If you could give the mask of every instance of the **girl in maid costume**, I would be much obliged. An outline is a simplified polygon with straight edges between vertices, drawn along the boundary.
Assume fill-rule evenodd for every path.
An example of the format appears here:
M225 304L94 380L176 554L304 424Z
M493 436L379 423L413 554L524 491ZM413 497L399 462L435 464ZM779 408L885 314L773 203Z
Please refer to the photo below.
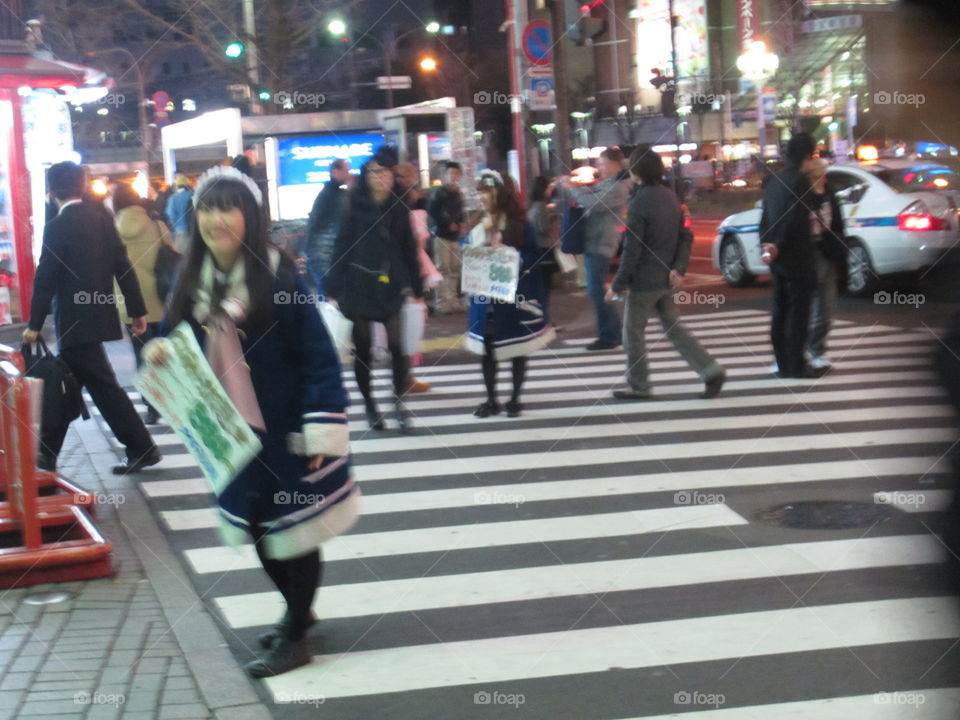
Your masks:
M311 661L305 635L315 621L310 610L321 576L320 543L349 529L359 516L360 492L350 472L346 415L347 398L336 353L308 291L291 260L268 241L261 192L251 179L232 167L211 168L200 177L194 194L195 220L185 265L168 313L167 326L172 328L184 320L191 325L210 365L235 405L263 443L262 452L217 495L222 535L233 546L252 538L260 563L286 601L286 613L277 625L257 638L263 652L245 668L254 678L284 673ZM144 348L144 361L162 364L170 351L169 340L157 339Z
M502 176L494 170L484 170L479 178L478 191L484 215L482 221L468 234L471 247L498 247L504 245L517 249L522 257L515 303L504 303L482 296L470 295L469 324L465 345L467 349L482 356L482 368L487 397L475 410L474 415L481 418L497 414L502 410L496 396L497 362L509 359L512 363L512 394L506 405L507 417L518 417L521 413L520 393L527 369L527 356L543 348L554 339L555 333L546 314L542 278L537 265L541 254L534 231L521 207L511 178Z

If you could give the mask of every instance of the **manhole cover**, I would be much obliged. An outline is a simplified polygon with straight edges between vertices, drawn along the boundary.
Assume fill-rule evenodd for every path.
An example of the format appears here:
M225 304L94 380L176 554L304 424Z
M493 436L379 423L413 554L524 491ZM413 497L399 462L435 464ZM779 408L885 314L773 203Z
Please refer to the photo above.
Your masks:
M23 602L32 605L41 605L61 603L76 597L74 593L63 591L55 591L53 592L46 592L34 594L24 598Z
M889 506L857 502L823 501L808 501L785 504L762 511L757 514L757 519L781 526L804 529L840 529L870 526L888 520L893 516Z

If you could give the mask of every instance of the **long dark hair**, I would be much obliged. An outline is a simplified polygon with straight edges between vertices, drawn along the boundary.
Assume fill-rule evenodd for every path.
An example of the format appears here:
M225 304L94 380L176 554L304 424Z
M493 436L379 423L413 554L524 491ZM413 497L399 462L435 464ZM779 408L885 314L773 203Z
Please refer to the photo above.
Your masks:
M409 212L395 177L391 192L384 207L379 206L373 198L370 186L370 163L375 162L382 167L395 168L398 163L396 151L391 146L383 146L366 162L361 167L358 181L355 187L350 191L348 216L344 226L345 231L363 235L372 218L384 219L390 222L396 221L395 214L405 215Z
M276 278L270 268L268 248L273 247L279 251L269 240L264 211L256 202L251 192L242 182L227 178L218 178L204 185L197 199L196 211L240 209L244 217L245 230L241 250L242 260L245 264L245 275L250 301L246 322L253 327L265 327L272 319L273 300L272 295ZM200 233L199 224L196 220L193 224L189 248L169 309L169 321L174 325L191 316L194 297L199 285L201 268L205 257L209 252ZM293 263L281 251L281 265Z
M518 195L514 181L509 175L504 175L502 183L494 182L492 176L481 176L477 188L478 192L494 192L496 215L506 217L506 227L503 234L503 243L509 246L518 249L523 246L526 220L526 216Z

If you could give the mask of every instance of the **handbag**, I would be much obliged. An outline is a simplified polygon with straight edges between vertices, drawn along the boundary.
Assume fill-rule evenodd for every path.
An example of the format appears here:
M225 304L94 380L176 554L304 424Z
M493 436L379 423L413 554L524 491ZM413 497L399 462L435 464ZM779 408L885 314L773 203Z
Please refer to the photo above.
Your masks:
M577 261L575 256L562 251L559 246L554 246L554 258L561 273L565 275L576 271L578 266Z
M334 304L326 301L318 304L320 314L329 336L335 347L342 363L350 360L352 348L352 331L353 323L342 314Z
M81 386L64 360L50 352L41 336L37 338L37 352L33 351L32 345L22 345L21 350L26 368L26 376L43 380L40 422L40 439L52 436L56 436L77 417L82 416L85 420L90 417L83 400Z
M408 357L420 354L422 350L422 343L425 331L426 321L426 305L421 302L406 302L401 309L401 346L403 354Z
M565 253L573 255L584 254L586 242L586 227L585 210L581 206L568 206L564 207L560 240L561 250Z

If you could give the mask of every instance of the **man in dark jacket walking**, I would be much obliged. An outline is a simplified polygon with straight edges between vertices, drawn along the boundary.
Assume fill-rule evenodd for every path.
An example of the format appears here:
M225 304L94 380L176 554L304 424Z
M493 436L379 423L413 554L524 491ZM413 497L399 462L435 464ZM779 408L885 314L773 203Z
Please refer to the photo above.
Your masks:
M447 182L437 189L428 206L428 213L432 223L437 240L433 248L435 265L444 278L437 290L437 310L442 313L448 313L462 309L459 301L461 266L459 239L468 229L465 225L464 196L460 188L462 169L457 162L448 162L446 166Z
M623 340L628 364L626 376L630 388L613 392L614 397L623 400L644 400L652 398L645 342L645 329L650 315L656 310L669 341L706 384L702 397L711 398L719 394L726 377L724 369L699 344L680 323L671 288L679 285L688 265L693 236L684 225L684 217L675 194L662 183L664 168L660 156L647 146L640 146L630 156L630 172L634 182L641 184L630 199L623 253L618 271L606 294L608 300L614 300L614 294L628 291L623 326Z
M810 198L811 188L808 174L811 170L815 145L810 134L798 133L791 138L786 149L787 168L767 181L760 225L760 238L763 261L770 266L773 279L773 303L771 323L771 339L778 369L777 376L784 378L820 377L830 368L824 367L814 369L807 364L804 353L807 343L812 303L817 284L817 269L812 233Z
M348 185L352 177L348 161L344 159L336 159L330 165L330 179L316 197L308 218L304 251L309 273L317 292L323 294L325 290L325 278L329 270L335 244L347 207Z
M53 306L59 355L68 365L77 381L88 390L95 404L117 438L126 448L126 460L113 468L114 474L127 474L158 463L162 457L126 393L119 385L109 363L102 342L122 339L117 303L124 302L135 335L146 331L146 310L136 276L109 214L81 199L86 182L83 168L71 161L52 165L48 172L48 186L59 207L59 213L45 226L42 251L35 277L29 324L22 337L26 344L35 343ZM66 430L65 425L56 437L41 437L40 469L54 469ZM114 297L114 277L121 288L123 299Z

